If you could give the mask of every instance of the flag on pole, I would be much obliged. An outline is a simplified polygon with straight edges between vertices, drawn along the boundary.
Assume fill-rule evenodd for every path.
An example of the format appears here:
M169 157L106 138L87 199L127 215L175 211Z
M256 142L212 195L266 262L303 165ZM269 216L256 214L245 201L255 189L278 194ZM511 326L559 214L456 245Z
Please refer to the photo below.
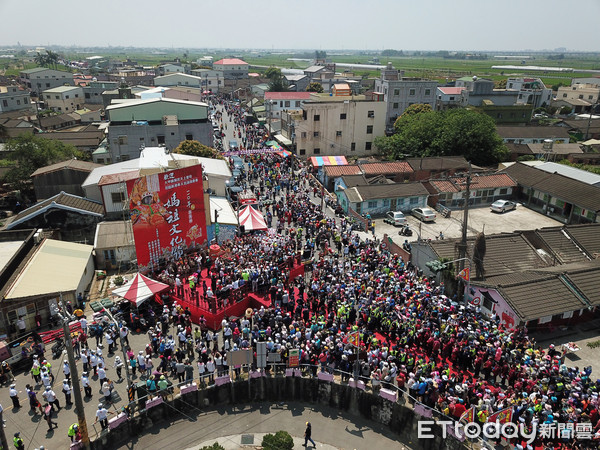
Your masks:
M457 278L460 278L468 282L470 278L470 269L468 268L463 268L465 269L461 270L457 276Z
M462 422L463 420L467 422L468 423L473 422L475 419L475 408L473 405L472 407L468 409L465 413L462 414L459 420L460 421Z
M513 409L512 407L508 407L493 414L489 416L488 421L489 422L498 422L502 424L513 421L512 420L513 413Z
M356 332L355 332L348 334L347 338L347 342L356 347L359 347L360 345L360 335L358 331Z

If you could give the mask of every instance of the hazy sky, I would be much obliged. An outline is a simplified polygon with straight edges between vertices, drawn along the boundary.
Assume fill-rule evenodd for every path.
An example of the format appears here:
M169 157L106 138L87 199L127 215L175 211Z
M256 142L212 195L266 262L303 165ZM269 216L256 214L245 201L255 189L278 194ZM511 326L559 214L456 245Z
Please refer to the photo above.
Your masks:
M0 0L0 45L53 45L217 48L298 49L333 49L476 50L538 50L564 47L570 50L599 51L598 19L600 15L600 0L579 0L573 3L562 0L402 0L191 0L157 1L106 0L95 2L68 0L30 0L26 2L14 0Z

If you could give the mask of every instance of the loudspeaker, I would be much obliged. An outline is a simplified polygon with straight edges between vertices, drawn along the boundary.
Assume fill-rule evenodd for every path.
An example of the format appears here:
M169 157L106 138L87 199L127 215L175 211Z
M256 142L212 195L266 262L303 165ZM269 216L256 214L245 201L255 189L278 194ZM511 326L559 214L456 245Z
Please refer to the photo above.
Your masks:
M240 233L240 234L244 234L245 232L245 225L240 225L239 229Z

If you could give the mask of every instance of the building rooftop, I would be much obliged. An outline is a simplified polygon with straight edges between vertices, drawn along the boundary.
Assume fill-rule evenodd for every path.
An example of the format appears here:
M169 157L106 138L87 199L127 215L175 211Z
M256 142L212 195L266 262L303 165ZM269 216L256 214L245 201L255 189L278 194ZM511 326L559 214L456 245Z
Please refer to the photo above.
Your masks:
M546 162L536 166L536 169L551 173L557 173L565 176L591 185L600 186L600 175L563 164L551 162Z
M220 60L213 63L215 65L248 65L248 63L240 59L236 58L225 58Z
M81 282L81 278L86 270L92 254L93 246L69 242L46 239L39 246L30 260L8 290L5 299L9 300L53 293L68 292L76 290Z
M519 233L509 233L486 236L486 254L484 260L485 278L501 275L522 272L530 270L534 268L542 268L548 265L539 255L535 248ZM439 258L445 258L452 260L457 259L457 245L458 239L443 239L445 240L433 241L429 244ZM475 238L467 238L467 255L472 259ZM474 268L471 277L475 278Z
M410 173L414 172L414 171L410 164L406 161L395 161L391 162L383 162L365 163L359 164L365 176L369 176L383 174L389 175L393 174Z
M359 165L355 165L335 166L331 166L327 165L329 166L324 166L324 171L327 177L336 177L354 175L360 175L362 172Z
M595 212L600 211L600 188L556 173L549 173L521 163L516 163L505 169L504 172L509 174L518 184L541 191L566 202Z
M64 169L68 169L85 172L90 172L94 169L102 166L93 162L77 160L78 159L71 159L69 160L42 167L36 170L31 176L32 177Z
M545 148L543 143L531 143L527 145L533 154L553 154L564 155L576 153L584 153L579 144L575 143L553 143L551 151Z
M414 171L425 170L430 170L437 171L467 169L469 168L469 164L463 156L450 156L448 157L434 157L412 158L407 158L406 161L411 166Z
M463 87L438 87L438 90L442 92L443 94L448 95L458 95L467 88Z
M545 126L497 126L497 132L499 136L505 139L526 139L530 138L539 139L545 139L554 138L569 140L570 136L566 127L552 126L551 127Z
M100 216L104 216L104 209L102 204L85 198L63 192L40 202L20 212L11 218L12 220L6 225L6 229L11 229L19 224L28 220L38 215L45 213L47 210L56 208L76 212L83 214L90 214Z
M265 100L306 100L310 99L310 92L266 92L264 96Z
M49 94L56 93L62 93L69 92L73 90L81 90L81 86L60 86L53 88L42 91L46 94L51 93Z
M350 202L357 203L377 199L423 196L428 196L429 193L422 183L418 182L412 183L400 183L386 184L364 185L359 185L346 190L346 194Z
M94 242L94 249L114 249L124 247L135 246L134 241L131 221L117 220L119 221L107 221L98 223L97 225Z

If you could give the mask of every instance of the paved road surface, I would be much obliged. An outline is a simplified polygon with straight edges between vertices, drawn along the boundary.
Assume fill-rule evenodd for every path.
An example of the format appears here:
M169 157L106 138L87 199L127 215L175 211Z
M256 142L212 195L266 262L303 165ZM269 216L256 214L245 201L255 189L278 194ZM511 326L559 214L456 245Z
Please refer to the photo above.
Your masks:
M221 407L202 412L196 417L196 421L180 420L166 428L159 426L149 430L145 435L133 439L129 444L115 448L124 449L147 448L182 449L198 450L204 444L211 444L217 440L227 444L227 448L239 448L241 435L246 434L271 433L284 429L294 437L301 438L300 445L304 443L303 435L306 421L311 422L313 431L312 436L317 445L317 449L410 449L384 426L365 420L359 417L341 413L333 408L297 403L291 403L282 405L263 403L262 404ZM261 439L255 436L255 444L260 444Z

